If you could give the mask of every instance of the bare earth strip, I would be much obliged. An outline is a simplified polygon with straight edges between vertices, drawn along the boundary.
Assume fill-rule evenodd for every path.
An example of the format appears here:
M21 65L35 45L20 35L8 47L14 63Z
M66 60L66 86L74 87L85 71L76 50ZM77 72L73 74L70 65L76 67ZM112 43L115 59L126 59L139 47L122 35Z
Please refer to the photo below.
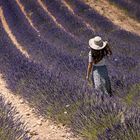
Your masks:
M110 20L115 24L121 28L127 31L133 32L134 33L138 35L140 35L140 23L137 21L131 18L122 10L118 8L114 5L110 4L107 0L82 0L85 2L91 7L97 11L97 12L106 17Z
M17 0L16 1L22 12L28 21L29 23L36 32L39 33L39 32L36 28L33 23L30 19L26 13L24 8L20 2L21 1Z
M4 98L6 102L11 102L12 104L16 109L18 113L18 115L22 116L21 121L21 122L25 122L27 125L27 129L29 129L29 132L26 133L30 134L28 135L32 137L31 140L80 140L80 138L78 138L74 137L70 131L70 129L63 127L65 126L59 125L59 126L52 122L51 120L42 118L41 116L36 115L34 109L30 107L26 101L21 97L13 94L7 87L6 83L3 78L1 73L0 76L0 95Z

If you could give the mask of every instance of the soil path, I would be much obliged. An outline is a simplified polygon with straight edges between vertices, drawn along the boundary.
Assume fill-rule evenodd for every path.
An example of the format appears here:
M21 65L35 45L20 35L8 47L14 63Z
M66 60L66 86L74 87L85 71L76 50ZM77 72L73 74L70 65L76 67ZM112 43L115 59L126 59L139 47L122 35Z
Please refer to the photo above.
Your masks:
M81 139L73 135L69 128L67 128L64 126L60 124L58 125L54 122L48 119L44 119L42 116L36 115L34 108L32 108L28 105L27 101L26 101L21 97L17 95L16 95L10 91L7 87L6 82L5 82L3 77L1 73L0 76L0 95L4 98L6 102L10 102L11 103L13 107L15 107L18 113L17 115L22 116L21 121L21 122L25 122L27 125L27 129L30 131L27 131L28 135L31 136L31 140L79 140Z
M85 2L91 7L97 11L97 12L106 17L110 20L115 24L123 29L127 30L128 31L132 32L138 35L140 35L140 23L134 19L128 16L125 12L125 11L120 9L114 5L109 3L107 0L82 0Z

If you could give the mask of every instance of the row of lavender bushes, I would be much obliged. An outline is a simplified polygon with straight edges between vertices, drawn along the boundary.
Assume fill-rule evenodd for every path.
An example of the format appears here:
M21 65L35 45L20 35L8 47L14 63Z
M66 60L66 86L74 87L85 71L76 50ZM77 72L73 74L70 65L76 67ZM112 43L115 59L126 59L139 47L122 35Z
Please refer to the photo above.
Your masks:
M126 11L127 14L136 19L139 21L140 19L140 1L138 0L108 0L109 2L116 5L122 9Z
M1 64L1 71L5 74L5 78L10 88L15 92L23 96L44 115L49 115L65 124L71 125L75 132L81 133L85 137L88 139L99 138L104 138L110 135L114 134L114 139L115 139L114 129L119 131L117 133L124 133L123 138L127 138L127 133L132 136L134 135L128 132L135 129L135 124L133 121L138 118L137 115L137 110L132 110L134 118L126 112L131 111L122 108L126 108L121 102L116 99L116 97L110 99L106 98L106 102L99 102L101 98L97 96L93 95L92 90L83 79L82 71L85 71L86 60L85 56L81 58L78 54L79 52L79 48L74 48L76 53L71 52L65 47L60 34L59 39L62 43L60 49L58 45L49 38L46 38L49 36L53 37L54 34L51 34L53 30L46 32L50 29L42 30L41 31L41 27L49 27L47 21L44 17L46 13L45 14L40 11L36 10L32 15L35 24L41 32L41 37L37 36L32 30L28 28L28 30L24 27L30 27L26 24L25 18L20 12L16 12L17 9L13 1L6 0L3 4L4 13L10 27L20 43L27 49L31 49L30 53L33 61L27 59L19 52L8 38L3 29L2 28L3 39L1 43L3 47L2 48L1 54L4 58L1 60L2 64L8 64L3 68ZM116 53L113 59L110 60L109 67L114 73L111 73L112 81L114 85L114 89L118 88L117 89L123 92L122 90L127 91L127 85L130 87L138 81L134 79L134 83L132 83L133 79L127 83L125 87L121 80L121 76L125 75L128 80L131 75L127 77L129 70L131 64L133 64L134 69L137 64L132 57L125 58L122 54L121 60L120 58L117 53ZM118 117L118 121L115 120L111 121L111 125L107 125L108 120L117 114L123 118ZM131 128L125 126L127 123L126 118L128 118L128 122L134 123L133 127ZM127 48L123 47L123 42L120 47L129 52L130 48L125 44ZM112 116L105 118L104 114L109 114L110 109ZM134 134L136 138L139 138L138 132L136 130ZM29 1L33 9L35 1ZM120 72L125 68L127 68L127 70L119 76ZM114 72L117 65L121 70ZM119 122L124 119L125 117L125 125ZM126 61L131 62L130 65L124 65ZM78 61L77 65L74 65L77 61L79 57L81 61ZM135 47L132 53L136 54ZM139 128L139 123L137 123L136 129ZM59 29L60 30L54 30L54 32L63 31ZM39 16L34 16L38 11ZM36 56L39 52L43 55ZM72 65L73 70L72 70L68 64ZM74 70L78 68L76 75ZM110 108L110 104L112 104L114 108ZM101 120L103 125L98 124ZM50 52L54 52L53 55L50 55ZM80 44L82 50L84 46ZM62 55L63 59L59 60ZM70 56L70 58L65 57L63 56ZM61 52L61 55L59 54L57 52ZM50 28L53 26L51 23ZM47 33L51 33L48 36ZM38 57L40 61L37 61ZM95 128L92 126L98 126ZM120 81L117 80L120 78ZM24 2L23 0L20 2ZM14 8L10 8L14 6ZM128 35L128 37L132 35ZM126 79L122 79L125 81Z
M4 99L0 96L0 139L3 140L27 140L31 139L27 136L26 132L26 128L25 124L21 123L20 121L20 117L17 117L15 119L15 115L17 116L17 114L16 110L12 107L10 103L5 103Z

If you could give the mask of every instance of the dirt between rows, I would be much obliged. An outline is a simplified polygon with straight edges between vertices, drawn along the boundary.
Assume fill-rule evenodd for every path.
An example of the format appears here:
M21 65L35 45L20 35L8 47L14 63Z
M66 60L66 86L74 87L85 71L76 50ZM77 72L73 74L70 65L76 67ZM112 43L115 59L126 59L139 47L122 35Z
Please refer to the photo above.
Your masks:
M113 4L110 3L106 0L83 0L84 2L94 9L99 13L104 16L110 20L116 25L125 30L128 31L132 32L138 35L140 35L140 23L136 20L128 16L124 10L119 8Z

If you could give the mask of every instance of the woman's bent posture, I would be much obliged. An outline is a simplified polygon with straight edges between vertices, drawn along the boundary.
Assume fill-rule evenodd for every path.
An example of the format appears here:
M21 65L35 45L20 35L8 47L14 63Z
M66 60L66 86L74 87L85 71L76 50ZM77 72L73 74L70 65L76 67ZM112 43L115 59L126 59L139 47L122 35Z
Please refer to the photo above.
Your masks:
M100 90L103 94L107 94L111 96L112 94L111 89L111 85L110 80L108 75L108 71L107 69L105 60L106 56L108 56L112 54L112 52L109 46L107 41L103 41L101 37L97 36L89 40L90 51L89 52L89 62L87 70L87 74L86 79L89 80L89 77L92 70L92 80L94 84L92 85L95 85L95 88Z

